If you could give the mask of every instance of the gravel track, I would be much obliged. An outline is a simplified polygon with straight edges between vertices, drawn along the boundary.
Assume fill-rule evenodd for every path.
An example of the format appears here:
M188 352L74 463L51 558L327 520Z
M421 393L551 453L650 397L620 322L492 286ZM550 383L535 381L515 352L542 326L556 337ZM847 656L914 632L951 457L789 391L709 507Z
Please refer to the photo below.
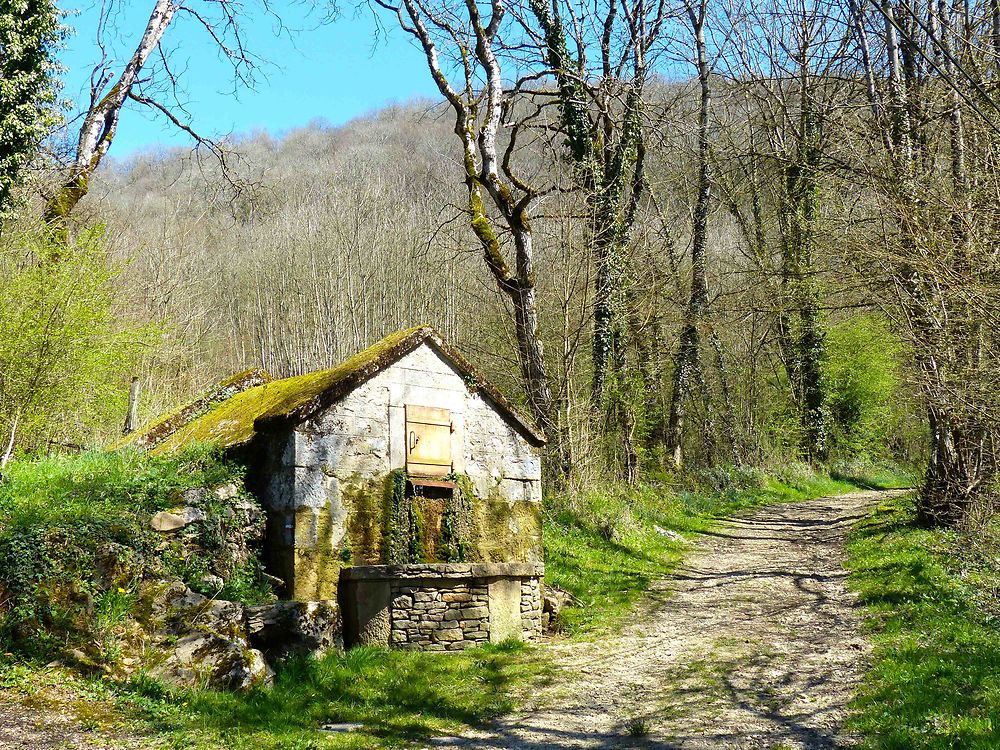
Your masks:
M857 493L768 507L753 514L725 522L699 542L676 573L656 586L622 635L592 643L554 643L555 659L566 677L534 698L540 708L507 717L486 731L461 738L440 738L431 742L432 747L531 749L563 748L647 747L668 750L831 750L853 747L857 740L841 728L862 673L869 648L860 631L860 614L854 597L845 585L844 541L850 527L884 492Z

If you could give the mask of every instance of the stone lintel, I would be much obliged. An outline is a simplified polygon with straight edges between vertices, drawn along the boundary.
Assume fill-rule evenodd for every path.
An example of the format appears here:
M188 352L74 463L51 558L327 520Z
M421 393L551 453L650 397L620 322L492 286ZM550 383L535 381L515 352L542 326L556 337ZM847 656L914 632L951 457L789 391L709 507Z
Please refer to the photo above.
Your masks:
M396 565L355 566L342 569L340 575L342 580L367 580L372 581L395 580L416 580L512 578L541 578L545 572L543 563L416 563L414 564Z

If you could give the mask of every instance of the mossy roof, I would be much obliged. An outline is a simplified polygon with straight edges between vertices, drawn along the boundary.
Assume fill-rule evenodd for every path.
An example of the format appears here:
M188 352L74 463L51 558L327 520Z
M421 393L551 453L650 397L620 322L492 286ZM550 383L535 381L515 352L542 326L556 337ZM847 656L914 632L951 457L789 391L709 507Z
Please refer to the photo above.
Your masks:
M131 446L146 449L156 446L180 428L190 423L200 415L210 411L214 406L243 391L271 381L271 377L266 371L259 369L249 369L230 376L215 384L194 399L165 413L137 430L120 438L108 447L112 450L127 446Z
M544 435L527 419L494 387L490 384L460 355L445 345L431 327L420 326L391 334L379 342L332 368L280 380L272 380L236 393L198 414L185 424L177 425L152 446L153 452L172 452L194 442L213 442L224 447L234 447L248 443L261 429L280 421L299 422L336 401L423 343L429 344L469 380L532 444L541 445L546 441ZM153 424L163 424L162 418Z

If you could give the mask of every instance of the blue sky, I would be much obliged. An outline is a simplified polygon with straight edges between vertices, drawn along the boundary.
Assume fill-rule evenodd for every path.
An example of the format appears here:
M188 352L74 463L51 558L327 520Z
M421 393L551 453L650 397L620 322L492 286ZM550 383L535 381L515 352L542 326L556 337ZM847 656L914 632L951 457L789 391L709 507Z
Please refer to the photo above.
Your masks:
M272 4L287 26L297 30L276 35L274 20L258 13L245 28L247 47L267 61L256 90L242 90L234 97L231 70L207 35L187 18L178 18L167 31L166 46L172 49L171 65L184 69L182 97L197 129L209 138L264 129L276 135L319 118L337 125L387 104L437 95L423 58L402 32L386 23L387 33L376 41L374 20L367 8L356 15L351 6L333 23L321 24L321 13L299 3L280 0ZM64 0L61 9L77 13L66 19L73 31L60 58L66 69L64 95L72 101L86 101L91 68L100 57L96 36L100 4L94 0ZM122 117L110 154L119 159L159 145L184 146L191 140L160 117L155 117L134 104ZM146 24L152 5L151 0L123 0L110 28L113 51L122 56L133 50ZM258 7L255 0L245 0L248 13Z

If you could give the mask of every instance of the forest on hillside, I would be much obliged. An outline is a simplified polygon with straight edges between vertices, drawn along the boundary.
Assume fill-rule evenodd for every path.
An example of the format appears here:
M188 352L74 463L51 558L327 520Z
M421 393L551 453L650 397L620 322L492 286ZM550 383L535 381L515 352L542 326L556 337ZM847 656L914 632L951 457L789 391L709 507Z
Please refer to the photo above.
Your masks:
M0 429L3 464L22 456L104 444L121 432L132 378L142 384L141 422L250 366L282 377L332 365L396 329L432 324L531 414L550 437L545 469L551 488L803 461L849 473L853 466L889 461L927 468L917 505L926 522L977 528L995 512L1000 402L998 367L1000 144L1000 9L988 3L603 0L599 2L374 2L379 23L398 25L423 52L441 99L393 106L337 127L317 123L282 135L250 134L213 142L170 99L182 75L158 49L183 49L185 26L217 40L238 85L255 83L239 31L252 12L241 4L157 1L123 57L100 62L83 116L68 122L59 107L60 10L46 0L0 12L38 22L0 24L6 86L0 92L0 204ZM193 135L194 146L120 160L108 156L119 120L142 106Z

